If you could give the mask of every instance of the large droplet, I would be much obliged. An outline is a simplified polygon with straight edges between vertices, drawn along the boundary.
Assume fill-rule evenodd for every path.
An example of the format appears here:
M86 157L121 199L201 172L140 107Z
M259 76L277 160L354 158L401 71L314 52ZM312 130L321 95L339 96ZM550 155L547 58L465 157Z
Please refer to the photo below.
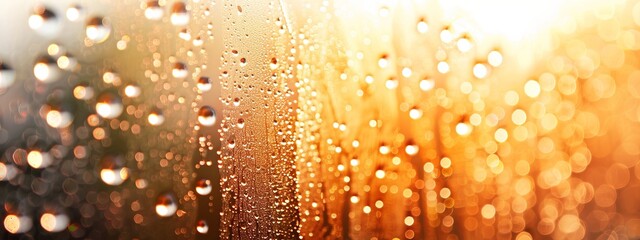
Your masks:
M32 220L30 217L21 215L10 214L5 217L4 222L4 226L7 231L12 234L15 234L24 233L30 230L32 226Z
M87 21L86 28L85 32L88 39L96 43L101 43L108 39L110 35L111 31L111 27L103 17L97 16L96 17L92 17Z
M42 82L47 83L54 82L58 80L61 73L61 71L58 66L56 62L52 57L48 56L43 56L38 58L34 66L33 72L35 77Z
M198 233L205 234L208 232L209 228L207 222L204 220L199 220L196 226L196 231L197 229Z
M157 199L155 209L157 214L161 217L169 217L173 215L174 215L177 210L177 205L176 200L173 194L167 193L158 196Z
M124 108L121 97L116 94L110 91L105 91L98 96L96 104L96 111L101 117L109 119L117 118L123 111Z
M28 24L30 28L36 31L39 35L50 38L55 36L59 32L60 28L60 22L55 13L47 7L41 5L35 7L34 11L31 15L28 20Z
M164 13L164 9L160 6L158 0L151 0L146 2L146 7L144 13L146 18L150 20L159 20L163 17Z
M40 219L40 223L43 229L44 229L49 232L60 232L66 229L69 223L69 217L65 214L64 214L43 213Z
M15 71L6 64L0 60L0 90L5 89L11 86L15 81L16 76L15 75Z
M129 175L129 170L126 166L126 162L124 158L120 155L109 154L102 157L100 165L101 166L100 175L103 182L109 185L114 186L121 185L124 181L128 179Z
M206 126L211 126L215 124L216 120L216 113L215 111L212 107L208 106L202 106L198 112L198 120L201 125Z
M207 179L200 179L200 180L196 182L196 192L200 195L207 195L211 193L212 189L211 181Z
M209 77L201 76L203 77L198 78L197 84L197 88L202 92L206 92L210 90L212 88L212 84Z
M183 2L178 1L173 4L171 10L171 15L170 19L172 24L176 26L183 26L189 23L189 15L186 6L187 5Z
M165 120L165 118L161 110L157 108L152 109L149 114L147 119L150 124L154 126L157 126L162 124Z

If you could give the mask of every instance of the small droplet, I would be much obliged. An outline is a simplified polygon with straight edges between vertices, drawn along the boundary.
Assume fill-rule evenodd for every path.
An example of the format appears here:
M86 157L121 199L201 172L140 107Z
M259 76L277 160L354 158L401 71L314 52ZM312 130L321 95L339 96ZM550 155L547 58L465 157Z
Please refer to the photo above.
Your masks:
M495 50L492 50L488 55L487 59L489 64L494 67L497 67L501 65L503 61L503 57L501 53L499 51Z
M146 18L150 20L159 20L163 17L164 13L164 9L160 6L158 0L151 0L146 2L146 7L144 13Z
M241 129L244 128L245 124L245 120L243 118L239 118L237 122L237 127Z
M64 70L71 71L75 69L78 63L77 59L70 54L66 53L59 57L58 57L57 61L56 61L59 68Z
M16 76L15 75L15 70L10 67L6 64L0 60L0 90L5 89L11 86L15 81Z
M169 217L175 214L178 208L176 200L173 194L167 193L158 196L157 199L156 203L155 208L156 213L161 217Z
M65 214L61 214L43 213L40 219L40 223L43 229L44 229L49 232L60 232L66 229L69 223L69 217Z
M278 62L276 58L272 58L269 64L271 70L274 70L278 68Z
M389 64L388 56L387 54L383 54L383 56L382 54L378 60L378 66L381 68L386 68Z
M124 92L126 96L132 98L139 97L141 93L141 89L138 85L132 84L130 84L125 87Z
M180 2L175 2L172 6L171 10L171 14L170 18L171 22L174 26L183 26L188 24L189 22L189 15L185 4L186 3L178 1Z
M56 62L52 57L48 56L41 56L36 62L34 66L33 72L35 77L39 80L44 83L49 83L57 81L61 72Z
M197 224L196 229L199 232L197 233L206 234L208 232L209 228L207 222L204 220L199 220Z
M124 181L128 179L129 175L129 170L126 166L126 162L124 158L120 155L113 155L109 154L104 156L101 160L101 165L100 176L103 182L109 185L114 186L121 185Z
M211 193L212 189L211 181L207 179L200 179L200 180L196 182L196 192L200 195L207 195Z
M85 82L76 85L73 90L73 94L76 99L81 100L87 100L91 99L94 95L94 89Z
M44 151L38 150L31 150L27 155L27 162L32 168L39 169L45 168L52 164L53 160L53 155L52 157L50 153Z
M96 43L101 43L108 39L110 35L111 31L111 27L103 17L97 16L91 18L87 21L86 28L85 32L88 39Z
M82 7L78 5L71 5L68 9L67 7L66 16L68 20L73 22L78 20L83 14Z
M66 100L65 93L59 90L56 90L48 96L47 104L42 106L41 111L44 115L44 119L49 126L55 128L65 128L71 125L73 121L72 105Z
M423 18L422 18L418 21L417 26L417 31L420 33L426 33L428 31L428 27L429 27L425 19Z
M423 79L419 82L419 86L422 91L428 91L434 88L435 86L435 82L433 79L425 78L427 79Z
M211 81L209 77L201 76L203 77L198 78L197 84L197 88L202 92L206 92L212 89L212 85Z
M212 107L208 106L202 106L198 112L198 120L201 125L206 126L211 126L215 124L216 120L216 113L215 111Z
M181 62L175 62L172 71L172 76L175 78L185 79L188 75L187 65Z
M116 118L122 114L124 107L121 98L116 94L110 91L106 91L98 95L95 109L98 114L99 115L104 118L111 119Z
M149 114L147 119L150 124L154 126L158 126L165 122L165 118L161 110L157 108L154 108Z

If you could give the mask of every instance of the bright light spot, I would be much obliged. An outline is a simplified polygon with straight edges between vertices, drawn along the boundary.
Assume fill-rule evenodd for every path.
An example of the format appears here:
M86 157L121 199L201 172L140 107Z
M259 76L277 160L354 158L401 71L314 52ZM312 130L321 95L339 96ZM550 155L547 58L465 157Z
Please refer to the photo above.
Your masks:
M41 216L40 221L42 228L49 232L59 232L65 230L69 223L69 218L65 215L61 214L59 215L55 215L50 213L46 213Z
M435 85L435 81L432 79L424 79L419 82L419 86L422 91L428 91L434 88Z
M481 212L482 217L486 219L490 219L494 217L496 213L496 210L494 206L490 204L487 204L482 207Z
M129 172L128 168L124 168L114 169L102 169L100 173L101 178L103 181L105 183L112 186L116 186L122 184L128 177Z
M488 55L488 62L491 66L496 67L500 66L503 62L503 58L502 54L498 51L494 50L495 51L491 51Z
M524 88L524 90L526 95L532 98L538 97L541 91L541 90L540 86L538 82L534 80L529 80L525 83Z
M489 73L489 69L487 65L483 63L478 63L474 65L473 70L473 74L476 78L481 79L483 79L487 77Z
M438 73L439 72L443 74L448 73L450 70L449 64L446 62L442 61L437 64Z
M26 232L30 230L32 226L32 219L28 217L24 216L19 216L11 214L5 217L4 222L4 226L6 230L10 233L15 234L22 233Z
M463 122L461 122L456 125L456 133L461 136L468 136L471 132L473 127L468 124Z

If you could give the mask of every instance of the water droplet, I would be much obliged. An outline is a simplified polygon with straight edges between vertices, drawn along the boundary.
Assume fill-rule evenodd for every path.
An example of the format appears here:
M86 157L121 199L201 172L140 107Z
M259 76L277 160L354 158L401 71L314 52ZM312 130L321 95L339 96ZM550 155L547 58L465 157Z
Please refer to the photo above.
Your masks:
M152 110L151 111L148 116L148 121L151 125L156 126L161 125L165 120L165 118L161 110L157 108L156 108Z
M91 18L87 21L86 28L85 32L88 39L96 43L100 43L103 42L109 38L111 31L111 27L103 17L97 16Z
M212 84L209 77L201 76L203 77L198 78L197 85L197 87L200 91L205 92L209 91L212 87Z
M59 57L58 57L57 61L56 61L59 68L61 69L70 71L75 69L78 63L77 59L70 54L66 53Z
M40 219L40 223L43 229L44 229L49 232L60 232L66 229L69 223L69 219L67 215L65 214L61 214L43 213Z
M73 22L78 20L83 14L82 7L78 5L72 5L67 9L66 14L67 19Z
M129 170L126 166L126 162L124 158L120 155L115 155L109 154L104 156L101 160L101 165L100 176L103 182L109 185L114 186L121 185L128 178L129 174Z
M405 151L409 156L413 156L417 154L419 150L419 147L414 141L410 140L407 143L406 148L405 146Z
M50 153L35 149L37 150L31 150L27 155L27 161L29 165L33 168L38 169L45 168L52 164L53 160L53 158Z
M201 195L207 195L211 193L212 189L211 181L207 179L200 179L200 180L196 182L196 192Z
M81 100L87 100L91 99L94 95L94 89L85 82L76 85L73 90L73 94L76 99Z
M0 59L0 90L5 89L11 86L15 81L15 71L3 62Z
M58 80L61 73L61 71L58 67L56 61L52 57L48 56L41 56L36 62L34 66L33 72L35 77L42 82L47 83L54 82Z
M274 70L278 68L278 62L276 58L272 58L269 65L271 70Z
M494 67L497 67L501 65L503 61L503 57L501 53L499 51L495 50L492 50L488 55L487 59L489 64Z
M172 6L171 11L171 15L170 19L172 24L175 26L183 26L188 24L189 22L189 15L184 2L175 2Z
M0 162L0 181L9 181L13 179L14 177L18 175L19 171L15 166L11 164L7 164Z
M413 108L409 110L409 114L410 118L415 120L421 118L423 114L423 111L417 107L413 107Z
M461 136L468 136L470 133L471 135L472 127L470 124L464 122L459 122L456 126L456 133Z
M124 90L126 96L132 98L134 98L140 96L141 92L141 88L138 86L134 84L130 84L126 86Z
M227 140L227 144L228 148L232 149L235 148L236 144L234 139L235 138L231 137Z
M244 128L245 124L245 120L243 118L239 118L237 122L237 127L241 129Z
M395 89L397 88L399 84L398 80L394 78L391 78L385 81L385 87L390 90Z
M422 91L428 91L434 88L435 86L435 81L432 79L430 79L426 78L428 79L423 79L419 82L419 86Z
M73 121L73 116L70 104L65 101L65 94L61 91L57 90L59 91L55 91L50 95L46 105L43 105L42 109L41 109L47 124L54 128L65 128L71 125Z
M211 126L215 124L216 120L216 113L215 111L212 107L208 106L202 106L198 112L198 120L201 125L206 126Z
M383 54L383 56L382 54L378 60L378 66L381 68L385 68L387 67L389 63L388 56L387 54Z
M172 72L172 76L175 78L179 78L183 79L187 77L188 75L187 65L181 62L176 62L173 67Z
M246 58L241 58L240 61L240 66L243 67L247 65L247 61Z
M156 213L161 217L169 217L173 215L174 215L178 208L175 197L172 194L168 193L158 195L155 208Z
M208 232L209 228L207 222L204 220L199 220L197 224L196 229L199 233L204 234L206 234Z
M418 21L417 26L417 31L420 33L426 33L428 31L428 27L429 27L425 19L423 18L422 18Z
M116 118L122 114L124 108L121 97L116 94L110 91L105 91L98 96L96 106L95 108L97 113L104 118L111 119Z
M159 20L163 17L164 13L164 9L160 6L158 1L156 0L146 1L146 7L144 13L145 17L150 20Z
M48 8L44 6L40 5L35 7L34 11L31 15L28 20L28 24L30 28L34 30L39 34L46 37L52 37L57 34L60 29L60 25L59 20L54 12Z
M10 233L15 234L24 233L30 230L32 226L32 220L30 217L26 216L11 214L10 214L5 217L4 222L4 226L6 230Z

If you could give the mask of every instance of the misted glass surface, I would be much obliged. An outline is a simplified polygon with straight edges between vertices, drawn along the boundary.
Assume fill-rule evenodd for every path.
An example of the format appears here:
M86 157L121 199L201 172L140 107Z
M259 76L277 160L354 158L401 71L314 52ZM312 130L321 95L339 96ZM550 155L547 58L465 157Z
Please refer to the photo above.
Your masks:
M518 239L640 239L640 4L637 0L410 0L342 1L320 0L130 0L118 1L50 0L0 1L0 239Z

